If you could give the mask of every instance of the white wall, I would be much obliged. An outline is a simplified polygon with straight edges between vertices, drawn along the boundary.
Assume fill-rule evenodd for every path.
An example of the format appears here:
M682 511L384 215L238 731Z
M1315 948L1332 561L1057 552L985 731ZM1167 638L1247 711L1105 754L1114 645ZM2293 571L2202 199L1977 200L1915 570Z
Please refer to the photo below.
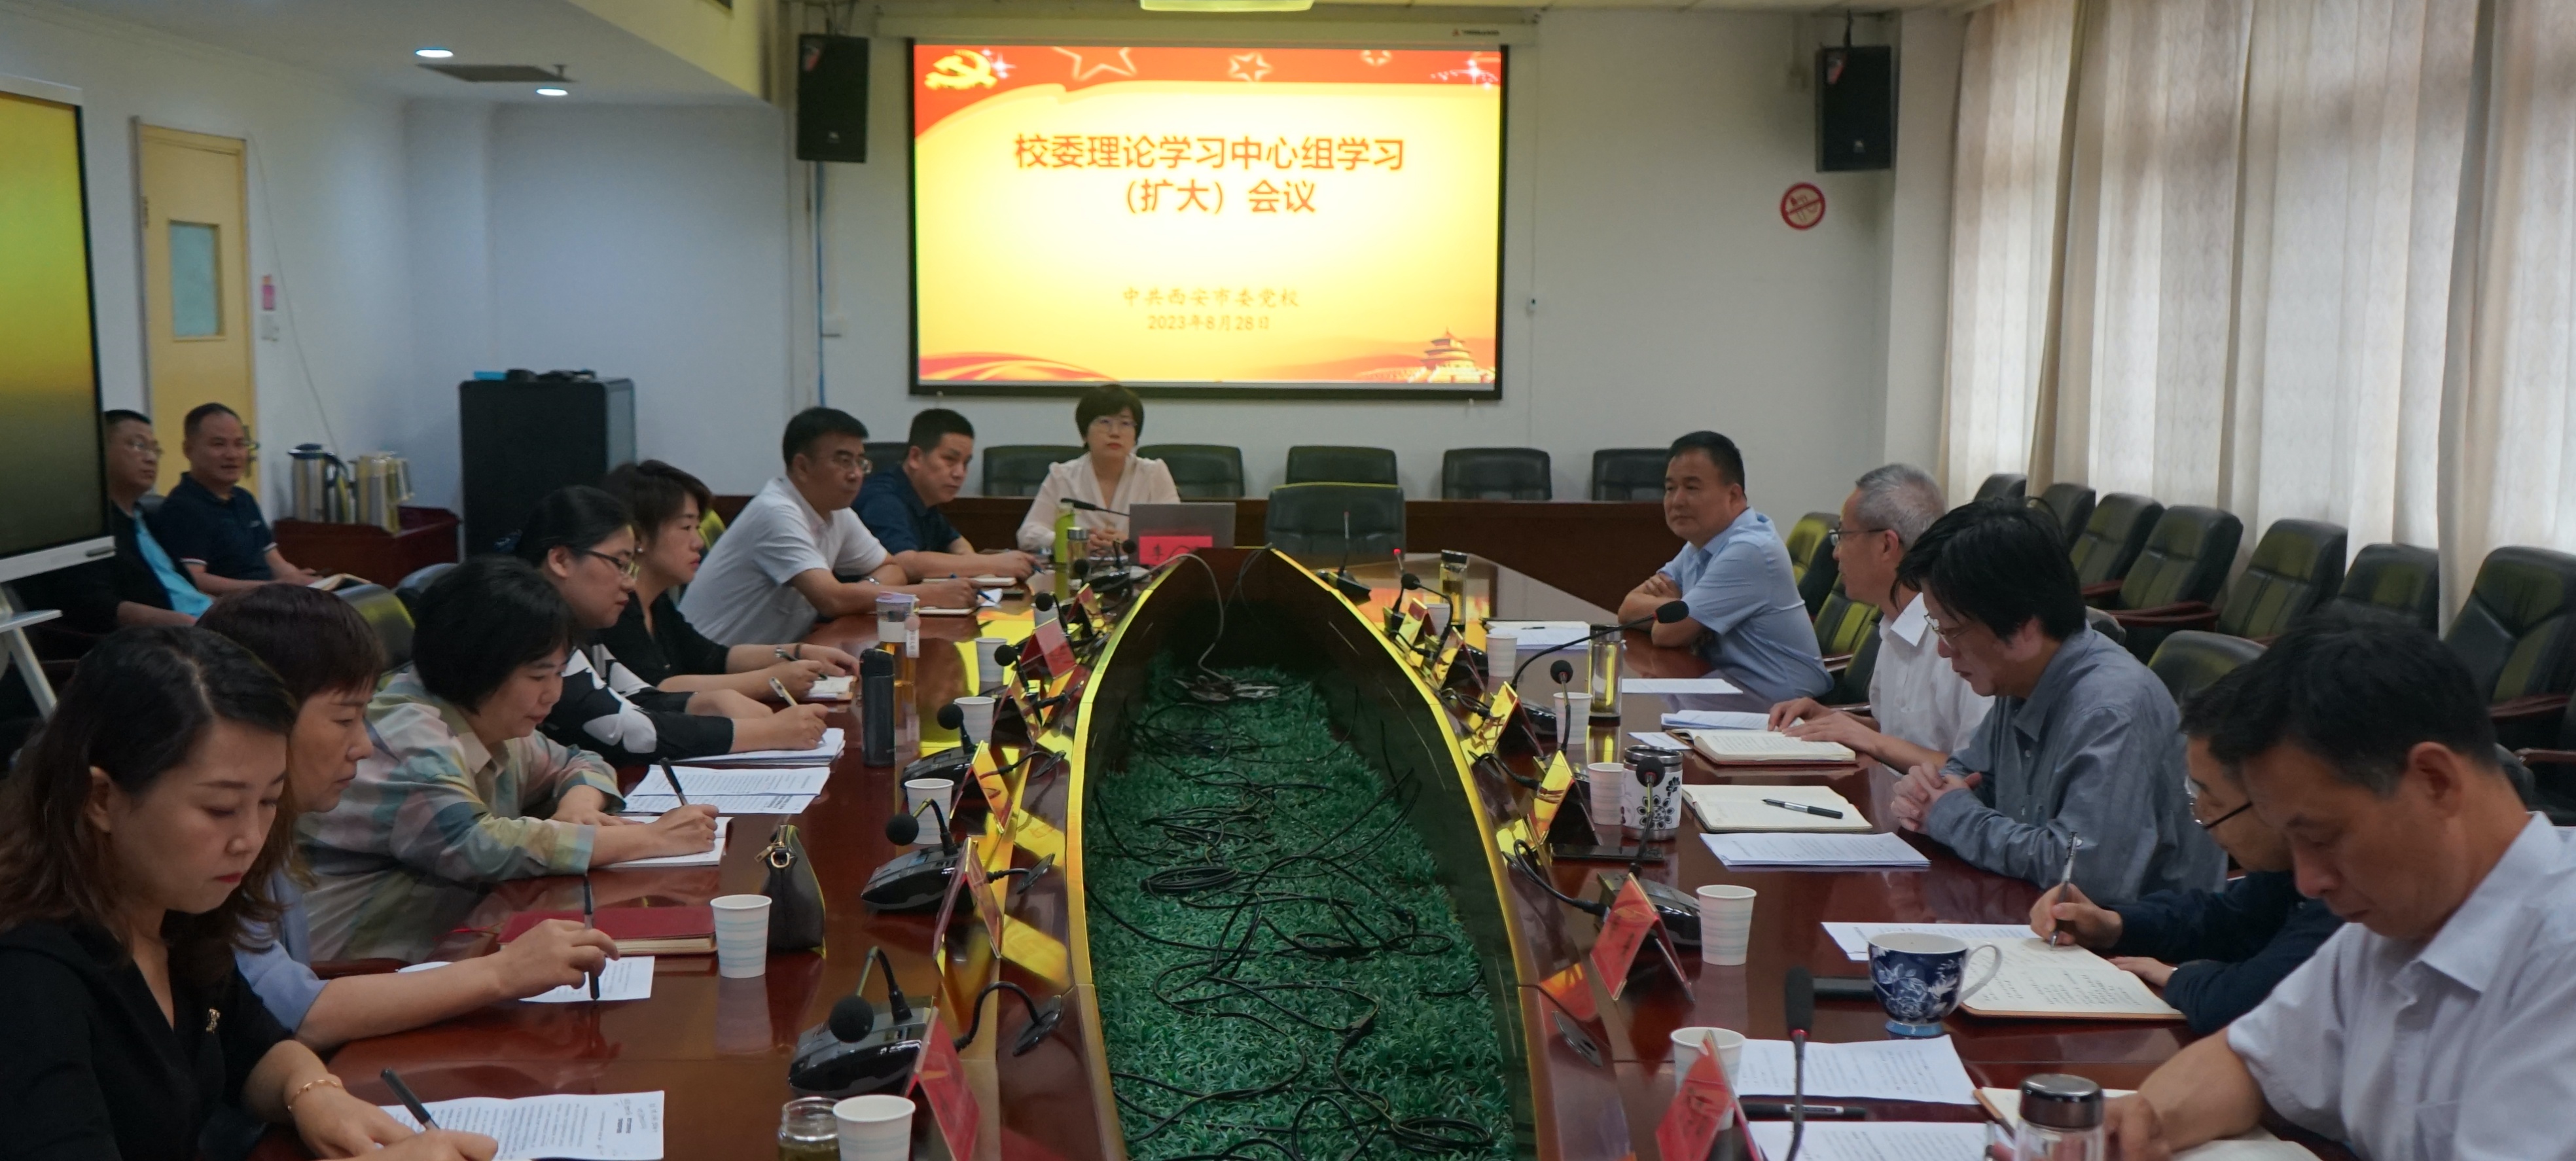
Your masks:
M262 275L274 276L281 291L277 341L254 341L258 439L263 443L263 501L273 513L283 508L284 452L298 441L332 442L345 454L382 449L422 455L405 421L412 318L403 247L405 213L400 102L313 74L46 4L0 2L0 71L78 87L83 90L93 278L104 405L146 407L132 121L250 140L250 268L234 285L247 295ZM177 415L162 419L163 441L176 455Z

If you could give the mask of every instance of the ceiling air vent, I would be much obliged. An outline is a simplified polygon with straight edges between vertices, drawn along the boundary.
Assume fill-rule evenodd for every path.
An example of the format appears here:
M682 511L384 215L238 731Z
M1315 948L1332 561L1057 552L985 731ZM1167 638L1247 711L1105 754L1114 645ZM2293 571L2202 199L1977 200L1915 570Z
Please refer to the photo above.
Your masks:
M562 83L565 79L560 71L529 65L495 65L444 63L424 63L419 66L463 81L477 83Z

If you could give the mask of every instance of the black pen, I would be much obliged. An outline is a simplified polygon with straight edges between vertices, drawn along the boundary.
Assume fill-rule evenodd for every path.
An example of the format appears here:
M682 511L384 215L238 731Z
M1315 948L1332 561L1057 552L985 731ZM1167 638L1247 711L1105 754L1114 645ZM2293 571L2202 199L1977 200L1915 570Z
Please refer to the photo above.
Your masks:
M381 1078L416 1120L422 1132L435 1131L438 1127L422 1103L403 1081L393 1068L387 1067L380 1071Z
M1803 1106L1803 1114L1809 1118L1842 1119L1867 1119L1869 1111L1866 1107L1853 1105L1827 1105L1807 1104ZM1746 1116L1787 1117L1793 1115L1790 1102L1776 1101L1745 1100L1741 1103Z
M671 786L674 796L682 807L691 805L682 787L675 770L671 763L666 760L660 763L662 770Z
M1765 798L1760 800L1765 804L1793 811L1816 816L1837 819L1845 818L1845 813L1839 810L1776 799Z
M582 880L582 892L584 921L586 929L595 927L594 899L590 878L586 873ZM590 999L596 1001L600 999L600 989L598 973L585 972Z

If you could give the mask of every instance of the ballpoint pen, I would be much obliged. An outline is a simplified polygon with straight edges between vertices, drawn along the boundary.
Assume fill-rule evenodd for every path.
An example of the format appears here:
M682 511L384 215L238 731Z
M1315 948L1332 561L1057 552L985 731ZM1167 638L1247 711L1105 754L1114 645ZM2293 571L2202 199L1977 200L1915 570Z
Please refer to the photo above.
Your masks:
M1839 810L1777 799L1765 798L1760 800L1765 804L1793 811L1816 816L1837 819L1845 818L1845 813Z
M585 928L595 927L594 899L590 877L585 874L582 880L582 895ZM590 999L596 1001L600 999L600 989L598 973L585 972Z
M673 794L680 805L686 806L691 804L671 763L666 760L660 763L661 768L672 788Z
M2081 844L2080 833L2070 830L2067 851L2057 891L2060 902L2064 899L2066 889L2070 886L2077 853ZM2050 946L2059 946L2059 937L2063 932L2053 926L2049 939Z
M769 683L771 689L786 705L793 706L798 704L796 700L779 680L775 678L770 678Z
M388 1067L381 1070L380 1077L417 1121L422 1132L435 1131L438 1127L425 1107L399 1076L393 1068Z

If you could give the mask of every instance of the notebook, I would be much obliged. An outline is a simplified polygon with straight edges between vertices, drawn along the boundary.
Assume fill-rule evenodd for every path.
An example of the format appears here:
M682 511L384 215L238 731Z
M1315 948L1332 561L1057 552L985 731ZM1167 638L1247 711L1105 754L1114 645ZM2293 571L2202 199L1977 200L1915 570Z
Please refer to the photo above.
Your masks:
M2175 1153L2176 1161L2314 1161L2315 1154L2302 1146L2280 1139L2269 1131L2258 1126L2244 1134ZM2020 1094L2016 1088L1981 1087L1976 1092L1978 1101L1997 1120L2009 1128L2018 1129ZM2131 1090L2105 1089L2105 1100L2131 1095Z
M712 909L706 905L662 907L625 907L597 910L592 924L615 939L620 955L674 955L713 954L715 947ZM512 941L540 922L551 919L582 920L582 913L577 910L522 912L513 915L502 925L500 937L503 944Z
M1826 831L1865 832L1874 828L1850 802L1828 787L1804 785L1686 784L1681 791L1706 832ZM1763 799L1776 799L1842 812L1842 818L1832 818L1794 811L1766 804Z
M2051 947L2037 936L2025 936L2017 939L1968 941L1999 947L2003 958L1994 978L1961 1005L1962 1009L1978 1016L2068 1019L2181 1020L2183 1015L2160 999L2144 981L2085 948L2071 946Z
M1840 743L1801 740L1765 730L1695 730L1689 732L1689 739L1694 749L1710 762L1721 765L1820 764L1849 764L1857 761L1854 752Z

